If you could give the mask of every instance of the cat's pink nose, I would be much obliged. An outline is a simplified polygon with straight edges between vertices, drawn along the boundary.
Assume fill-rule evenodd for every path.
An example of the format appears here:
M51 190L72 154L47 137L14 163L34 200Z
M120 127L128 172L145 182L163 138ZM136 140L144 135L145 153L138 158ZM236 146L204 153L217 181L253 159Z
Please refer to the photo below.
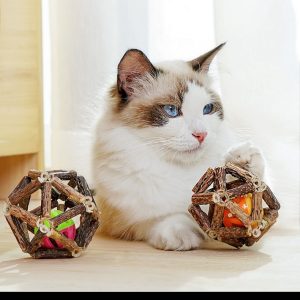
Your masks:
M194 133L193 136L200 142L198 143L203 143L206 138L208 134L207 132L202 132L200 133Z

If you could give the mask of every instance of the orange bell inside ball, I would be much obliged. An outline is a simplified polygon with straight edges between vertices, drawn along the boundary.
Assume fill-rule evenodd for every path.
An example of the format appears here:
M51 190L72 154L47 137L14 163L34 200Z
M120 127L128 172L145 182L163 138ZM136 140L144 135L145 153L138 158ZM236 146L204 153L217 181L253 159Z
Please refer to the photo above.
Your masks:
M246 214L250 216L252 212L252 201L253 195L251 194L247 194L236 198L231 201L233 202L239 205L239 206ZM225 210L224 213L223 223L225 227L244 227L244 225L241 220L234 216L229 210Z

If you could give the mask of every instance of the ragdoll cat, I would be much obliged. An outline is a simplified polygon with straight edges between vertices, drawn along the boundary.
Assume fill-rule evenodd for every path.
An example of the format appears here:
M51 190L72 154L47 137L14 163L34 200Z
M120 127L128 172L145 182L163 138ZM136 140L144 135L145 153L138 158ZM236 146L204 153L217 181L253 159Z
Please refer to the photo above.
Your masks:
M191 200L192 188L199 178L208 168L222 165L229 160L251 170L259 176L264 176L264 160L259 150L248 143L241 144L230 149L235 142L233 137L224 120L224 113L220 98L211 87L208 72L213 59L224 45L220 46L206 54L190 62L179 61L169 62L154 66L140 50L128 50L119 64L117 82L109 91L105 100L106 108L98 124L95 139L93 165L96 191L101 212L102 232L116 238L132 240L144 240L158 249L183 251L199 248L203 239L199 228L188 214L187 210Z

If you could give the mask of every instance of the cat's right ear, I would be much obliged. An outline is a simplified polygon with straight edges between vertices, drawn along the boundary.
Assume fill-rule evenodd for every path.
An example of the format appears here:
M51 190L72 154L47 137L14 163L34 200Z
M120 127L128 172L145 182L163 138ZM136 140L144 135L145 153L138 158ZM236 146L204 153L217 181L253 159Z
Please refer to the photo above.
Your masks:
M208 73L208 72L213 61L216 56L223 48L226 44L227 43L224 43L220 45L207 53L189 62L189 63L195 72L204 73Z
M136 49L132 49L127 51L121 60L118 67L118 89L120 94L122 98L128 100L132 96L134 91L134 87L136 87L136 81L149 74L154 77L157 76L157 71L145 54L141 51Z

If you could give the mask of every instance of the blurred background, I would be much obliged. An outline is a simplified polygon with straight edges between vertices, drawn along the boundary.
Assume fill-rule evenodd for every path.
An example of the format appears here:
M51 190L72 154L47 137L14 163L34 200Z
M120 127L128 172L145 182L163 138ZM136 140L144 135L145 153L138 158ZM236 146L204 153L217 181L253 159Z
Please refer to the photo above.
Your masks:
M283 0L63 0L0 0L0 179L1 183L0 198L5 196L10 189L26 172L28 168L35 167L76 169L92 183L90 151L95 121L101 113L101 96L106 86L116 77L116 67L124 52L130 48L138 48L144 51L153 62L172 59L192 59L226 40L228 44L218 59L218 67L213 69L212 74L218 81L224 104L228 121L245 139L250 139L265 151L269 166L273 189L283 205L281 223L293 227L299 226L299 127L300 73L300 1Z

